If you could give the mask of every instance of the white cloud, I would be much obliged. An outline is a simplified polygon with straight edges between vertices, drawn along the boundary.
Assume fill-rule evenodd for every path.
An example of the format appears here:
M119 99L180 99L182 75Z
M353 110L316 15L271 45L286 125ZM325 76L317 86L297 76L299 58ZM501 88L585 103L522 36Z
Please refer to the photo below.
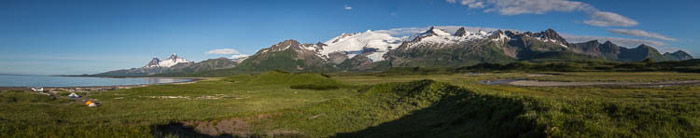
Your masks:
M216 49L208 51L206 54L210 54L223 55L236 55L241 54L240 52L234 49L230 48L224 48L222 49Z
M552 11L566 12L575 11L585 11L596 10L590 5L582 2L563 0L460 0L460 4L467 6L474 9L477 8L485 8L485 12L497 12L503 15L535 14L543 14ZM447 0L447 2L453 3L457 3L457 0Z
M354 8L350 7L352 6L344 5L344 9L347 10L352 10Z
M649 32L642 30L624 29L610 29L609 32L619 34L634 36L650 38L664 40L670 41L674 41L677 39L655 33Z
M638 22L636 21L616 13L608 12L596 11L589 15L591 16L589 20L584 21L585 24L596 26L601 26L605 27L610 26L633 26L638 25Z
M575 11L584 12L590 15L589 20L584 21L585 24L596 26L633 26L638 24L638 22L629 18L616 13L601 11L589 4L582 2L566 0L445 0L450 3L458 3L466 6L472 9L484 9L484 12L496 12L502 15L538 14L544 14L550 12L573 12Z

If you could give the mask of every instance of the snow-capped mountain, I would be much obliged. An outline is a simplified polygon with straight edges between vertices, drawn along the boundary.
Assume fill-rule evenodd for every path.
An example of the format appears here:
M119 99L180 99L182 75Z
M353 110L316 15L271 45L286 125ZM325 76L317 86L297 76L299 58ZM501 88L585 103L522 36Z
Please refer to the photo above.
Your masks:
M261 50L242 62L238 68L250 71L256 71L278 69L293 71L305 71L360 70L368 70L391 67L412 66L466 66L485 62L494 63L507 63L516 61L597 59L617 61L640 61L647 58L654 58L658 61L671 60L683 60L675 57L687 57L681 53L663 55L651 47L643 46L632 49L615 45L609 42L603 44L597 43L569 43L555 31L550 29L540 32L521 32L510 30L459 28L432 27L421 32L406 36L396 36L389 31L370 31L347 34L342 34L323 43L311 44L302 44L293 40L282 42Z
M215 70L220 69L232 68L236 66L237 62L231 59L225 58L210 59L196 63L188 60L184 58L180 57L175 54L173 54L165 60L161 60L155 56L150 62L144 66L139 68L124 69L95 74L95 76L146 76L160 74L175 74L175 75L192 73ZM243 60L242 58L237 60Z
M392 49L397 48L405 42L411 43L410 46L434 44L449 44L486 39L495 34L500 34L492 40L494 41L502 41L509 38L501 31L493 31L489 32L483 31L474 32L466 31L465 28L459 28L454 35L446 31L435 27L432 27L425 32L402 38L397 36L393 36L387 32L377 31L370 31L358 33L347 34L343 34L325 42L319 54L324 57L330 59L335 63L340 63L346 59L350 59L358 55L363 55L371 60L371 62L385 61L385 54ZM346 56L340 61L331 54L338 54Z
M179 57L174 52L171 56L164 60L161 60L156 57L153 58L148 64L144 66L144 68L148 68L165 67L171 67L181 63L188 63L192 62L186 59Z
M459 28L454 35L447 32L441 29L436 28L432 27L425 32L415 35L410 39L409 44L409 48L418 45L433 45L437 44L438 46L441 44L451 44L469 41L481 40L486 38L492 35L497 32L484 32L486 31L470 32L467 31L463 28Z
M267 70L271 69L292 70L310 70L319 71L332 68L327 62L329 62L328 58L320 54L322 47L327 46L323 43L311 44L302 44L295 40L285 40L285 41L275 44L270 47L259 50L256 54L250 56L238 64L237 69L247 71Z
M391 49L396 47L400 45L402 41L400 38L392 36L386 33L374 32L370 30L361 33L343 34L325 42L325 46L321 47L322 49L319 54L327 58L330 58L330 54L334 53L338 53L344 55L349 59L361 54L366 54L367 57L374 62L382 61L384 60L383 55Z

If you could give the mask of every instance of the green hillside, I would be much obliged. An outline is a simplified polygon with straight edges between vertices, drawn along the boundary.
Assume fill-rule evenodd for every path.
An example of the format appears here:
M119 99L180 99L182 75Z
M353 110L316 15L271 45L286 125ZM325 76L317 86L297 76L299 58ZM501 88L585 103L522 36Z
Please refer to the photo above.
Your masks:
M54 96L18 91L0 91L0 137L45 137L49 136L70 137L199 137L223 136L259 137L283 136L306 137L423 137L431 136L444 137L695 137L700 136L700 107L695 106L700 96L700 87L693 85L684 85L661 87L525 87L501 85L484 85L479 81L509 78L520 78L550 80L559 78L569 81L593 81L602 78L606 81L624 81L635 80L645 82L685 80L699 80L700 75L688 73L562 73L554 78L550 76L539 77L524 73L508 73L399 75L329 75L306 73L276 72L241 75L206 80L191 84L161 85L101 92L78 92L82 96L99 101L103 105L93 108L87 107L78 100L71 100L65 97L70 92L60 92Z

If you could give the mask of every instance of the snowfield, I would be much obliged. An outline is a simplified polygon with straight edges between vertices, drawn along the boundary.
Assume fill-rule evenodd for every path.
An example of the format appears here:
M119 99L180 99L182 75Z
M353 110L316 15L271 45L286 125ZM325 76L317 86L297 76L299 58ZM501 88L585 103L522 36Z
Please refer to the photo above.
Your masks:
M320 52L321 55L327 57L332 53L338 52L342 52L346 53L348 58L352 58L357 55L367 52L372 52L366 56L374 62L376 62L384 60L383 55L391 48L395 48L399 46L402 42L401 38L392 36L387 33L373 32L375 31L368 30L367 32L348 34L343 34L325 42L324 44L326 44Z

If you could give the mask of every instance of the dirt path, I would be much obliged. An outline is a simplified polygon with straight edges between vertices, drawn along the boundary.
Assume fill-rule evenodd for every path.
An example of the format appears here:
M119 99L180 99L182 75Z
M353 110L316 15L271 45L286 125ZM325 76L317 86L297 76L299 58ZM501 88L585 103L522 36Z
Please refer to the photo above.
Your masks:
M700 80L677 81L657 82L648 82L644 83L636 82L571 82L549 81L541 81L521 79L506 79L504 80L488 80L482 81L481 80L482 84L493 85L503 85L526 86L548 87L567 86L625 86L648 87L663 87L679 85L700 85Z

